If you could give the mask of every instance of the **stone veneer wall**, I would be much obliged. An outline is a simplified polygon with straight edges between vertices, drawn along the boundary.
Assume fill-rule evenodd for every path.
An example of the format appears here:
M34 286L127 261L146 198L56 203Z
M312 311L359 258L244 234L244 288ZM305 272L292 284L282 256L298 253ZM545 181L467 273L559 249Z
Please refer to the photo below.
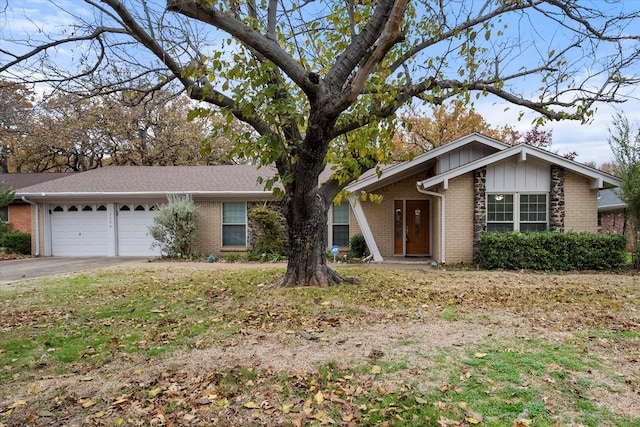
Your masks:
M565 178L564 169L556 165L551 165L550 171L551 175L550 203L549 206L549 229L553 232L564 232L565 228Z
M473 177L474 187L474 220L473 253L473 257L475 263L476 261L482 234L486 229L486 217L487 213L486 202L486 168L482 168L474 171Z

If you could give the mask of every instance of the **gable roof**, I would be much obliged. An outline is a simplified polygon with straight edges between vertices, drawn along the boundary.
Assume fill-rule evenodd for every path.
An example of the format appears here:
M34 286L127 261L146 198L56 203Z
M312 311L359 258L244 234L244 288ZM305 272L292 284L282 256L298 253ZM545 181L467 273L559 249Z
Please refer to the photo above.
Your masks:
M410 176L422 170L424 165L436 158L470 144L475 143L485 147L487 151L493 152L507 149L510 145L475 132L456 140L421 154L409 161L390 166L384 169L379 178L375 173L365 175L360 179L354 183L350 184L346 189L351 192L360 191L366 189L370 191L384 186L391 182Z
M418 182L418 186L424 189L430 188L438 184L444 184L444 188L447 188L449 180L482 167L516 156L522 161L526 161L527 157L530 156L551 164L555 164L573 172L591 179L591 189L610 188L619 186L621 182L618 178L593 168L565 158L554 153L526 144L518 144L471 162L462 165L428 179Z
M275 169L268 167L259 168L249 165L217 165L215 166L109 166L71 175L57 180L38 184L23 188L16 192L18 196L36 199L50 197L63 197L67 198L99 196L103 198L113 198L131 196L165 196L170 193L212 196L271 196L271 191L265 191L264 185L258 182L259 178L267 179L274 176Z
M11 173L7 174L0 174L0 183L3 183L3 188L5 189L18 190L26 187L71 175L73 173Z

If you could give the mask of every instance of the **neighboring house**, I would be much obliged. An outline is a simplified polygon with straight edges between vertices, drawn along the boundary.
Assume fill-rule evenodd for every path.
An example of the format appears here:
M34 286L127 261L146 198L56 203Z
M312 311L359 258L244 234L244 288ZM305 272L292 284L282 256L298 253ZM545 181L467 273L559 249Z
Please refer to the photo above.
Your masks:
M15 197L13 202L7 206L0 207L0 221L10 222L9 231L20 231L26 233L31 233L32 229L31 212L31 208L29 204L18 197ZM12 190L17 191L26 187L60 178L69 175L68 173L13 173L9 174L0 174L0 181L4 190Z
M328 226L329 246L336 245L346 249L350 236L363 233L375 262L392 257L420 257L446 263L471 263L482 232L486 230L508 230L597 231L597 191L621 184L615 177L540 149L526 145L511 146L478 134L472 134L418 156L410 161L383 168L381 175L370 172L348 187L351 202L330 208ZM34 204L34 254L48 256L106 255L110 256L157 255L157 250L150 250L151 240L146 227L152 224L155 206L166 201L166 193L190 194L198 208L199 239L194 250L202 254L218 254L247 251L251 232L246 215L252 204L275 202L271 192L265 190L257 179L273 177L274 169L243 165L223 166L161 167L105 167L21 189L16 195ZM358 201L361 192L383 195L382 203Z
M605 189L598 192L598 228L600 232L607 233L623 234L628 238L628 250L633 249L633 228L628 222L626 210L627 206L619 197L617 193L618 189Z

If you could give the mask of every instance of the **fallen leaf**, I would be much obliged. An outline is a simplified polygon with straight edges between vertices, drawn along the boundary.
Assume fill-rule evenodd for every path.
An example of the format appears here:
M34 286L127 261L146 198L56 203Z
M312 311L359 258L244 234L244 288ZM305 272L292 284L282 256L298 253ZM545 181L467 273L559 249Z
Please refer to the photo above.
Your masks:
M373 365L371 368L370 373L373 374L380 374L381 372L381 367L377 365Z
M7 409L13 409L19 406L22 406L27 404L27 401L25 400L17 400L17 401L7 406Z
M243 404L244 407L250 409L256 409L260 407L257 403L252 401L248 401Z
M156 387L149 391L149 393L148 393L150 397L154 397L161 393L162 391L163 390L159 387Z
M31 394L35 394L39 393L42 389L42 388L40 385L36 384L27 389L27 391Z
M92 406L95 405L95 402L90 399L82 402L82 406L83 408L87 408Z
M287 414L293 409L294 405L295 404L289 403L287 403L282 405L282 412L285 414Z
M476 352L474 355L475 358L483 358L487 356L487 353L484 353Z
M322 392L323 391L318 391L314 397L316 404L320 405L322 404L324 400L324 396Z

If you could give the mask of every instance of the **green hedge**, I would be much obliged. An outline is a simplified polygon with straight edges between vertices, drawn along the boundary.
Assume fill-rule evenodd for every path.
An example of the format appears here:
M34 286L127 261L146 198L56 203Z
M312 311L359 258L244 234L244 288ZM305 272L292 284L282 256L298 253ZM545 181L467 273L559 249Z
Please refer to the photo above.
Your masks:
M483 234L480 244L477 262L482 268L491 269L517 270L524 269L555 271L588 270L614 270L620 268L625 262L626 239L623 235L592 233L578 233L572 232L562 233L546 232L542 233L496 232L488 232Z
M12 253L26 255L31 255L31 236L30 234L17 231L18 232L13 232L5 233L0 240L0 246L4 247L6 253Z

